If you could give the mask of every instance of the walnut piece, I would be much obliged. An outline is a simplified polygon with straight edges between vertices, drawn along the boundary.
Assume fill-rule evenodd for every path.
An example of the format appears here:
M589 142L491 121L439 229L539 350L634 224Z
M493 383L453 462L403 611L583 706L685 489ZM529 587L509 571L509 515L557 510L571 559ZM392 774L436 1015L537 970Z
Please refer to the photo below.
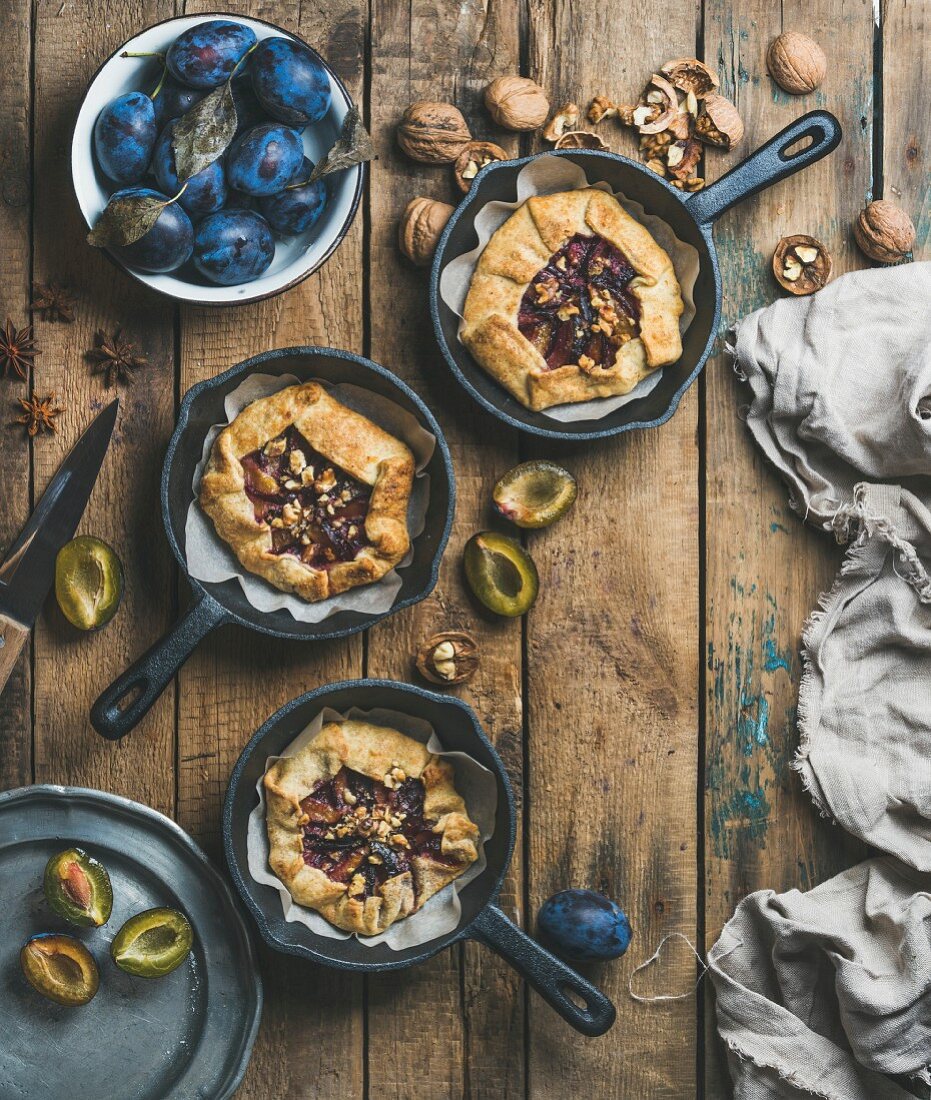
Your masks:
M397 128L397 140L403 151L414 160L424 163L441 164L455 161L462 149L472 138L465 119L461 112L451 104L428 101L417 101L406 109Z
M508 160L508 154L502 147L492 142L480 141L470 141L461 151L454 165L454 175L456 184L463 193L468 192L475 177L481 169L491 162Z
M916 237L915 227L906 211L890 200L876 200L868 205L859 215L853 226L854 235L857 245L869 258L884 264L893 264L909 257L913 249Z
M772 263L774 276L782 287L797 296L810 294L822 288L830 279L833 267L832 260L824 245L814 238L807 235L797 234L780 239L774 253Z
M415 666L423 677L434 684L453 685L464 683L474 675L479 663L478 648L476 642L465 632L449 631L436 634L423 643L415 655Z
M638 114L643 108L637 108L634 112L634 121L641 134L657 134L668 128L678 115L678 99L675 88L663 77L653 73L645 96L646 106L651 108L651 114L641 122L637 122Z
M661 70L673 86L688 94L693 94L698 100L706 97L719 87L719 79L716 73L702 62L694 58L680 58L665 63Z
M401 251L417 266L428 266L431 262L439 238L454 209L451 205L425 197L418 197L410 201L403 214L399 226L398 240Z
M744 133L744 124L734 104L723 96L714 93L707 96L702 102L703 109L695 121L695 132L700 141L717 146L729 151L741 141Z
M782 89L790 94L799 95L810 93L821 84L826 74L827 61L824 52L818 44L806 35L788 30L774 39L767 52L767 67L771 76Z
M543 130L542 135L544 140L555 143L568 131L572 130L578 124L580 116L580 109L576 103L567 103L558 109Z
M590 123L597 124L605 119L616 117L626 125L631 125L630 121L624 123L624 112L632 112L634 107L626 107L614 103L604 95L598 95L590 103L587 112L587 118Z
M506 129L517 131L533 130L544 124L550 111L549 101L542 87L528 78L516 76L502 76L494 80L485 88L484 95L485 104L495 122Z
M609 148L607 144L599 135L589 131L568 131L559 138L555 145L555 149L594 149L604 151Z

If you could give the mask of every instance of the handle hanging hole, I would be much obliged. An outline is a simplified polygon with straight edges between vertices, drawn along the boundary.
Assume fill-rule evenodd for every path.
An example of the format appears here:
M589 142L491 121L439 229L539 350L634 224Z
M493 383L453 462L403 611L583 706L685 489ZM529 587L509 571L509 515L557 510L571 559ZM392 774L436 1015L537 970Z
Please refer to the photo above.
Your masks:
M565 983L560 986L561 993L576 1007L582 1011L586 1012L590 1012L590 1006L586 999L573 987Z
M812 132L808 132L779 152L783 160L790 160L804 152L815 143L815 136Z
M142 680L132 685L115 703L115 709L120 715L124 714L131 709L143 694L146 688L146 683Z

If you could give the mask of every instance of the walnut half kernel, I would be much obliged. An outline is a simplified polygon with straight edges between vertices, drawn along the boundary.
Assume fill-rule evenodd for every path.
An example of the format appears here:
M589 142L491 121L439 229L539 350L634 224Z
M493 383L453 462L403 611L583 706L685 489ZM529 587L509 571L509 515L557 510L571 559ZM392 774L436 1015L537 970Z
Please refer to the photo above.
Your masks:
M456 184L463 193L467 193L479 171L491 162L507 160L509 155L502 147L493 142L481 141L471 141L462 150L454 165L454 175Z
M419 648L415 657L415 666L422 676L432 683L450 686L463 683L473 676L478 667L479 660L477 644L471 636L463 632L449 631L433 635Z
M810 294L820 289L829 281L832 273L832 260L824 246L814 238L806 235L794 235L781 239L773 255L773 270L775 278L784 289L797 296Z

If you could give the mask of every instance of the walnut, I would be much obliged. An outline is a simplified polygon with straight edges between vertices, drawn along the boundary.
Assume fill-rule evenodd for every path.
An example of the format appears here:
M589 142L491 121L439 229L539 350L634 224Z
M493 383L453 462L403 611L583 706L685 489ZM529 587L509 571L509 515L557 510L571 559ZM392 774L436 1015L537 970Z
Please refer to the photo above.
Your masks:
M608 149L607 143L597 134L587 131L568 131L559 138L555 145L555 149L594 149L604 151Z
M914 246L916 235L915 228L908 214L899 206L888 200L878 200L869 204L860 214L854 224L853 230L857 245L870 258L883 264L893 264L909 257Z
M449 631L434 635L421 645L415 657L415 666L423 677L433 683L448 685L464 683L474 675L479 663L478 646L472 637L464 632Z
M547 124L542 133L543 139L550 142L557 142L567 131L571 131L579 122L580 110L576 103L566 103L556 112Z
M417 266L429 266L439 238L454 209L451 205L425 197L417 197L408 204L400 221L398 238L401 251Z
M428 101L417 101L406 109L397 128L397 140L403 151L413 159L425 163L450 163L455 161L464 145L471 140L471 134L464 117L456 107L450 104Z
M621 118L621 112L625 110L632 112L633 107L626 108L614 103L605 96L599 95L594 98L589 105L587 112L587 120L593 124L597 124L605 119L615 117Z
M672 85L686 93L692 93L698 100L707 97L719 87L719 79L716 73L696 58L679 58L663 64L661 71L669 80Z
M645 106L650 108L650 114L645 117L642 114L643 106L634 110L634 122L641 134L655 134L667 129L679 113L678 99L675 88L663 77L653 73L645 97Z
M484 101L495 122L504 128L517 131L534 130L545 122L550 110L549 102L542 87L528 78L516 76L503 76L492 81L484 90Z
M810 294L822 288L830 279L833 266L831 258L825 247L812 236L798 234L780 239L773 256L773 274L782 287L797 296Z
M827 64L825 54L819 45L806 35L793 31L782 33L771 42L767 55L767 67L773 79L786 92L797 95L807 94L817 88L825 77Z
M672 178L683 181L692 177L696 166L701 157L701 145L695 138L690 137L684 140L678 140L668 147L666 154L666 158L669 174Z
M744 124L734 104L721 95L714 93L707 96L703 101L704 110L698 115L695 125L696 136L703 142L721 147L728 151L740 142L744 133Z
M454 173L456 184L463 193L468 192L475 177L481 169L491 162L504 160L508 159L508 154L504 149L495 143L483 141L470 141L462 150L454 165Z

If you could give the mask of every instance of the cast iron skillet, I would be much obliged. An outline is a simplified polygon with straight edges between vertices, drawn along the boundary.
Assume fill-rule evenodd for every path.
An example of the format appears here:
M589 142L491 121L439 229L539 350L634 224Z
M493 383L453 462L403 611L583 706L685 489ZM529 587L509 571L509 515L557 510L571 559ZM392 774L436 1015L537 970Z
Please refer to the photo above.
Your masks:
M262 935L272 949L337 968L361 972L396 970L424 961L450 945L466 939L480 940L498 953L523 976L571 1026L587 1036L604 1034L615 1021L615 1007L602 992L525 934L496 905L515 842L516 814L511 786L502 761L483 732L473 711L463 701L410 685L377 679L342 682L320 688L289 702L267 720L246 745L232 773L223 810L224 845L232 879L254 917ZM268 757L277 755L327 706L343 713L353 706L363 709L388 708L429 721L436 729L445 749L466 752L495 774L498 798L495 834L485 843L486 869L460 892L461 920L457 929L424 945L396 951L384 944L366 948L354 937L343 940L317 936L301 923L285 921L278 891L255 881L249 873L247 854L247 820L257 804L256 784L264 773Z
M696 314L683 339L683 354L676 364L664 368L660 382L648 395L625 405L601 419L564 423L525 408L477 364L457 336L459 319L439 295L440 276L447 263L477 246L474 217L490 200L515 201L517 173L534 157L491 163L478 173L468 194L450 218L436 250L430 283L431 309L438 344L454 376L480 405L511 426L534 435L557 439L584 440L604 438L634 429L657 427L669 419L710 354L720 319L722 289L718 262L712 238L712 223L732 206L823 158L840 144L842 133L838 120L828 112L817 110L802 116L703 191L685 195L642 164L616 154L589 150L557 151L539 155L564 157L583 168L590 182L604 182L667 222L678 238L696 247L701 265L695 289ZM793 152L792 147L810 137L810 144Z
M392 608L381 615L342 611L317 624L297 622L286 610L263 613L249 603L236 579L212 585L188 577L194 599L179 622L101 694L90 711L94 729L108 739L120 739L137 725L198 644L209 633L222 624L233 623L280 638L312 641L343 637L365 629L398 610L423 600L434 588L454 515L455 489L452 462L442 431L426 405L405 383L383 367L349 352L319 347L291 347L262 353L211 379L191 387L181 404L177 426L168 447L161 482L163 519L170 546L183 571L187 571L184 544L187 512L192 496L192 482L209 427L225 421L224 396L237 387L248 373L292 374L301 379L319 378L335 383L353 383L386 397L415 416L438 440L426 471L430 478L430 495L424 530L413 542L413 562L398 572L403 581Z

